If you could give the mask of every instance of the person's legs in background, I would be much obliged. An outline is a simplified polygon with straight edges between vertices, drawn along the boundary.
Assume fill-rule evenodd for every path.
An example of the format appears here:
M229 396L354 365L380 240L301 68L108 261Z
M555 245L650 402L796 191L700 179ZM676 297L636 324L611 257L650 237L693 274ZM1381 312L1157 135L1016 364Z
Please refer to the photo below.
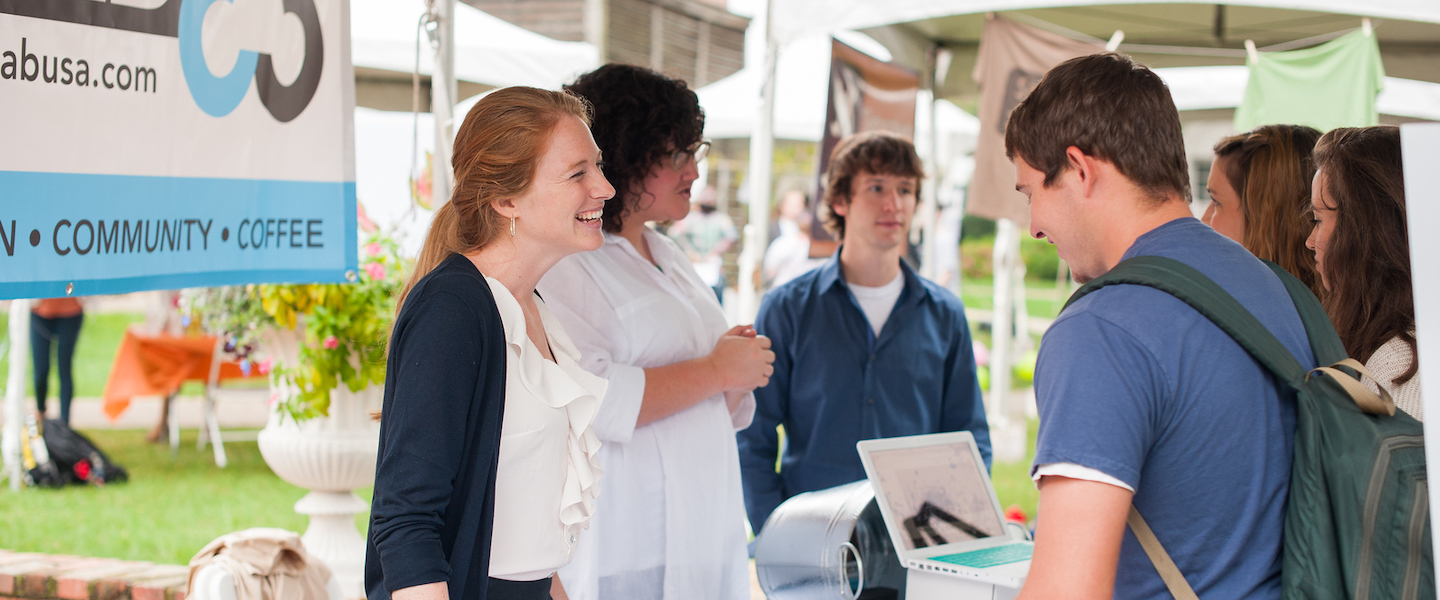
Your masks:
M50 359L50 341L53 336L52 325L55 320L41 317L31 313L30 338L34 389L37 409L41 414L43 420L46 410L46 399L48 388L48 383Z
M58 338L57 359L57 371L59 382L60 420L68 425L70 421L70 409L74 390L72 364L79 334L83 324L84 317L83 313L75 316L54 319L54 334Z

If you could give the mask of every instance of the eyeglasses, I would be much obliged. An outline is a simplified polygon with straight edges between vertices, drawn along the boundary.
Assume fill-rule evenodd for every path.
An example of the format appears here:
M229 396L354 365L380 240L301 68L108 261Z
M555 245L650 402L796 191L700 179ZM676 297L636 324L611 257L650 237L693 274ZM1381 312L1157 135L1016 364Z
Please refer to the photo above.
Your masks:
M710 140L703 140L688 148L680 150L676 150L671 156L672 166L678 171L683 170L692 159L697 164L705 158L708 154L711 144Z

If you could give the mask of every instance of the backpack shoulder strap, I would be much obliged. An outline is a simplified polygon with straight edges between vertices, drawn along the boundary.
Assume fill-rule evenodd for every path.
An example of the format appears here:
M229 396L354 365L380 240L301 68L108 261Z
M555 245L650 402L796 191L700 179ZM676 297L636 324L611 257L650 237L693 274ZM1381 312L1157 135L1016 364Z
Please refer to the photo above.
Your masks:
M1290 273L1276 263L1261 259L1279 277L1289 293L1307 333L1318 365L1332 365L1347 359L1348 355L1329 316L1311 290Z
M1087 283L1074 293L1066 304L1066 308L1086 295L1107 286L1124 284L1143 285L1161 290L1183 301L1211 321L1231 337L1258 361L1283 381L1297 388L1305 380L1306 371L1289 350L1282 344L1247 310L1225 290L1194 268L1173 259L1155 256L1140 256L1125 260L1105 274Z
M1129 508L1127 522L1173 597L1177 600L1199 600L1197 595L1133 504Z
M1362 412L1373 415L1394 415L1396 410L1394 400L1383 385L1377 385L1378 393L1371 391L1360 382L1360 374L1375 380L1374 376L1359 362L1349 357L1328 314L1310 289L1278 264L1262 259L1264 263L1273 270L1285 286L1291 297L1306 331L1318 367L1307 374L1308 378L1320 372L1330 377L1355 403Z

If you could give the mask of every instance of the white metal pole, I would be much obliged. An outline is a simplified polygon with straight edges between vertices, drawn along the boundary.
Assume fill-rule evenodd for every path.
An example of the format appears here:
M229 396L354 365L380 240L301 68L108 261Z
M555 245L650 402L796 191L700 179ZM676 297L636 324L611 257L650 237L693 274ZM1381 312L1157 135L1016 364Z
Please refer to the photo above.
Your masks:
M992 346L990 354L990 396L989 415L993 455L996 461L1014 461L1024 457L1026 437L1024 419L1016 419L1011 404L1011 373L1014 362L1014 288L1015 264L1019 259L1019 243L1017 225L1011 220L1002 218L997 221L996 239L992 257L994 301L991 332Z
M5 390L5 417L3 435L0 445L10 489L17 491L21 488L23 473L21 458L21 428L24 420L25 376L29 369L30 301L25 298L11 301L8 326L9 344L9 364Z
M745 228L745 242L739 259L738 304L737 318L742 322L752 322L758 310L758 295L755 286L755 274L765 252L768 239L768 225L774 149L773 128L776 67L779 47L771 32L770 18L773 14L771 3L767 2L764 27L766 41L758 119L750 141L749 187L750 191L748 223Z
M937 276L936 267L940 250L937 246L936 233L938 226L938 187L940 180L939 171L941 163L938 138L939 134L937 106L939 102L940 84L940 74L938 73L939 53L943 50L937 46L932 46L929 56L928 65L929 102L927 107L928 115L928 147L924 149L928 159L922 198L922 206L920 212L924 234L921 251L921 275L932 280Z
M450 199L452 187L451 177L452 169L450 161L455 128L454 107L456 102L457 86L454 71L454 30L455 0L436 0L434 6L436 11L438 44L434 50L434 68L431 75L431 107L435 125L435 147L432 166L432 201L436 207Z

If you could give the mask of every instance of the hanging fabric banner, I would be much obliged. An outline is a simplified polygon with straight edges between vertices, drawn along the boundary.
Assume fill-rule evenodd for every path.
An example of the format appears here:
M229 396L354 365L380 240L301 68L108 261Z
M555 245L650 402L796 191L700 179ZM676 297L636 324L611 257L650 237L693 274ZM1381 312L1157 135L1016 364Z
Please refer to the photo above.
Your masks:
M1370 126L1378 123L1376 99L1383 86L1385 74L1375 33L1357 30L1321 45L1296 51L1254 53L1247 61L1249 76L1243 100L1233 116L1237 131L1248 131L1260 125L1281 123L1307 125L1324 132L1338 127Z
M830 156L840 139L857 132L885 130L913 140L914 135L916 102L920 81L918 74L905 68L879 60L832 38L832 53L826 122L819 151L819 162L815 190L822 193L825 174L828 169ZM822 219L812 219L812 240L830 240L834 238L823 228ZM812 211L818 210L820 193L812 194Z
M967 213L991 219L1009 218L1023 228L1028 226L1029 216L1025 197L1015 190L1015 170L1004 151L1004 132L1010 113L1034 88L1046 72L1064 60L1104 51L1102 48L999 17L987 19L982 34L973 78L980 87L978 114L981 124L975 155L976 166L967 202Z
M354 75L350 61L348 1L339 0L0 0L0 173L0 298L48 297L260 282L345 281L358 264L353 138Z

